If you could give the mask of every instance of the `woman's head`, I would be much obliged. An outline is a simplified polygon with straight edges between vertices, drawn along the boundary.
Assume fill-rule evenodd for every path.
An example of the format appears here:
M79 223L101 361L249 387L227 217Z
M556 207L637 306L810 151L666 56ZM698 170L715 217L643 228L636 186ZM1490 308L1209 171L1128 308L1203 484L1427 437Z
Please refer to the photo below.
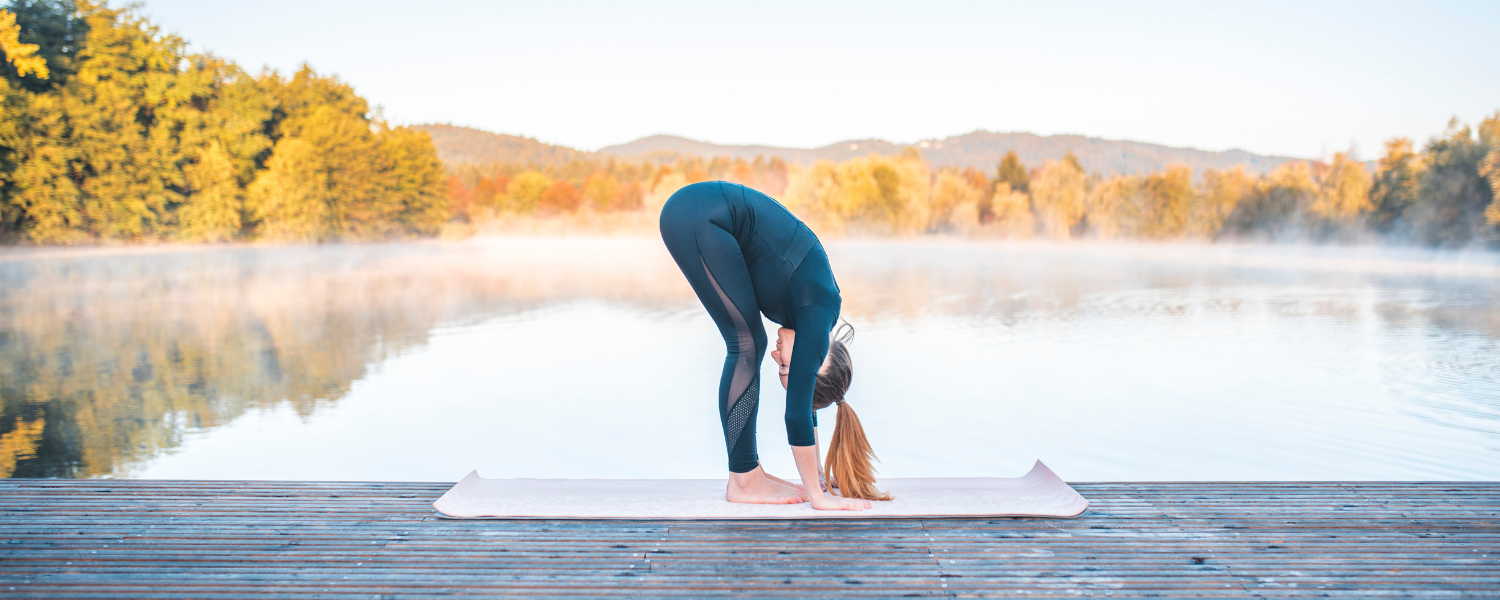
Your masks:
M824 367L819 372L814 390L813 403L815 410L833 404L838 404L835 426L831 439L825 469L825 476L831 485L837 485L841 496L873 500L891 500L890 495L875 488L875 472L872 461L875 457L857 416L844 398L852 381L852 362L848 349L855 330L846 322L835 332Z
M813 408L817 410L842 401L852 381L852 362L847 346L854 334L854 328L845 321L835 332L830 344L827 357L817 376L813 397Z

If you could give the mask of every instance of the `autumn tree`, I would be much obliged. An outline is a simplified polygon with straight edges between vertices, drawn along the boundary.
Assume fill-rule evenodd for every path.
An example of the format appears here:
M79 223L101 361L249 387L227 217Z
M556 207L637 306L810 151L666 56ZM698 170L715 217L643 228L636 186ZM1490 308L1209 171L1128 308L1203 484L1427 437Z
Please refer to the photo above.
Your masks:
M1024 193L1013 191L1007 182L1001 181L996 183L990 204L992 218L989 224L1004 237L1020 239L1030 239L1036 235L1036 223L1031 204L1031 197Z
M434 233L448 215L443 168L426 133L387 126L370 116L367 103L336 78L320 76L306 67L285 81L275 73L253 78L229 61L205 54L189 54L182 39L162 33L133 7L114 9L98 1L16 0L0 16L0 45L7 54L0 97L0 235L19 233L39 244L174 239L205 241L258 238L304 240L367 239Z
M1073 227L1083 218L1087 207L1088 177L1074 155L1069 153L1060 161L1047 161L1030 184L1031 194L1037 214L1044 229L1052 239L1069 239Z
M1030 175L1027 169L1020 161L1015 151L1011 150L1006 154L997 167L997 181L1008 185L1011 191L1025 194L1029 193Z
M1425 148L1425 167L1417 203L1409 212L1413 231L1418 240L1429 245L1448 246L1464 245L1489 236L1493 230L1485 215L1494 198L1489 182L1481 176L1480 166L1495 143L1500 113L1483 122L1477 140L1472 129L1454 119L1443 136L1432 139Z
M1398 226L1406 223L1407 213L1418 201L1423 168L1421 159L1413 149L1411 140L1407 138L1395 138L1386 142L1384 155L1378 161L1370 195L1372 209L1371 220L1376 232L1389 234L1395 232Z
M619 181L612 175L604 171L599 171L590 175L584 184L583 196L589 206L595 210L608 211L615 208L615 200L620 188Z
M575 211L579 206L583 197L582 191L566 180L556 180L544 191L539 200L538 208L543 212L554 213L569 213Z
M211 93L202 80L182 75L186 43L174 36L164 35L129 9L111 9L95 2L78 2L76 11L88 29L68 80L52 93L33 95L24 144L13 179L16 188L10 200L25 211L29 238L44 242L79 242L100 239L132 240L153 237L172 221L168 212L181 202L186 184L182 167L195 155L182 147L180 135L202 112L196 99Z
M540 172L532 171L526 171L516 176L507 187L507 202L503 209L511 212L522 213L530 213L536 210L541 203L543 194L552 186L552 181Z
M930 228L938 230L970 230L979 224L979 207L984 195L983 188L974 186L970 179L954 169L942 169L938 174L932 191Z
M1330 221L1348 224L1361 215L1371 209L1370 193L1372 182L1363 165L1350 158L1348 154L1340 152L1334 155L1331 161L1324 170L1319 185L1319 190L1310 207L1312 213Z
M1320 191L1312 176L1310 166L1307 161L1287 161L1259 180L1253 193L1238 203L1234 211L1226 221L1226 230L1236 237L1283 239L1306 234L1306 211Z
M1189 216L1185 233L1189 236L1204 239L1211 239L1219 235L1223 229L1226 221L1240 203L1252 194L1256 187L1256 179L1245 171L1244 166L1237 166L1232 169L1224 170L1207 169L1203 174L1197 193L1197 199Z
M217 141L207 146L198 150L197 160L186 167L186 178L190 194L187 202L178 211L177 236L182 240L211 242L238 239L242 226L243 190L236 180L234 166L229 155Z

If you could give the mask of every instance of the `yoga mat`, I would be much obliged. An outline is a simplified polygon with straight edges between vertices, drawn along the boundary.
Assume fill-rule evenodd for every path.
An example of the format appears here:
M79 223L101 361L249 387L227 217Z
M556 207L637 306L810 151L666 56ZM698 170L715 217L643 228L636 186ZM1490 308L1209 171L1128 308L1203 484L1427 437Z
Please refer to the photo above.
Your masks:
M433 504L437 511L448 518L555 519L796 519L1036 516L1040 517L1070 517L1082 514L1089 503L1039 460L1029 472L1020 478L941 478L881 479L877 485L895 495L894 501L873 502L874 508L862 511L818 511L806 503L787 505L732 504L724 499L726 480L528 479L484 479L473 470Z

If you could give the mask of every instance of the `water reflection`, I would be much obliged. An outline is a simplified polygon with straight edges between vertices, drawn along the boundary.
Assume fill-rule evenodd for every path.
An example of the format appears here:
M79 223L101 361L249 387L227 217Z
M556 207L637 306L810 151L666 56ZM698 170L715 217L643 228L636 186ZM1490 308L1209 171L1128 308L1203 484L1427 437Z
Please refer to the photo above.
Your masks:
M19 477L153 476L443 480L480 465L487 476L710 477L719 474L722 450L710 396L722 351L714 331L657 240L576 238L316 247L8 251L0 259L0 475ZM1423 256L1384 251L1186 246L846 242L829 245L850 318L858 324L856 397L890 476L1007 474L1039 456L1074 479L1496 478L1500 421L1500 263L1493 255ZM767 465L790 473L776 394L766 393L759 434Z

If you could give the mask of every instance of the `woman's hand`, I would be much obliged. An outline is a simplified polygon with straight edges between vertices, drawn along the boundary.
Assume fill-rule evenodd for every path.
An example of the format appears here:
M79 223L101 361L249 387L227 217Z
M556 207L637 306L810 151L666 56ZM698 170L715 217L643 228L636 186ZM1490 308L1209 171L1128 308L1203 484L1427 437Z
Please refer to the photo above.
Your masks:
M864 510L873 507L872 503L866 500L834 496L824 491L817 483L819 481L816 466L818 460L816 446L792 446L793 455L804 485L802 486L813 508L820 510Z

